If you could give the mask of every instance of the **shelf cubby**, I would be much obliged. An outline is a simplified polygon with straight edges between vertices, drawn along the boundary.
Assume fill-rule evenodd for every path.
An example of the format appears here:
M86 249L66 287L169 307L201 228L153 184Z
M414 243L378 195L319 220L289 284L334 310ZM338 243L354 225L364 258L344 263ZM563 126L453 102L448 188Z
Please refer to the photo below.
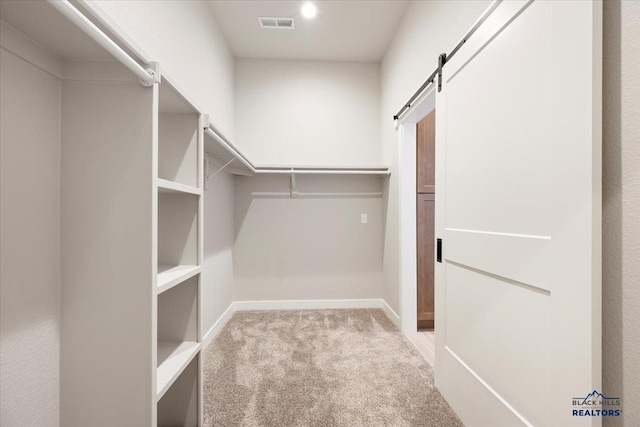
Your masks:
M159 118L158 140L159 144L158 159L158 174L159 178L193 187L198 187L198 135L199 115L191 113L160 113Z
M160 192L158 196L158 265L163 267L164 272L170 267L185 266L193 266L198 265L198 225L199 197L191 194L171 192L164 193Z
M157 398L160 399L170 388L175 380L198 353L200 348L198 333L198 298L199 276L196 275L162 293L158 297L157 365Z
M198 139L200 120L200 114L168 81L160 85L159 96L158 137L158 177L166 181L191 187L198 188L199 160L199 152Z
M199 383L198 374L199 370L200 356L196 355L188 364L170 388L158 402L157 407L157 414L158 418L157 423L157 427L195 427L199 425L198 421L199 417Z
M188 365L198 353L200 349L200 344L196 342L190 342L163 341L158 343L157 391L157 398L161 399L174 383Z

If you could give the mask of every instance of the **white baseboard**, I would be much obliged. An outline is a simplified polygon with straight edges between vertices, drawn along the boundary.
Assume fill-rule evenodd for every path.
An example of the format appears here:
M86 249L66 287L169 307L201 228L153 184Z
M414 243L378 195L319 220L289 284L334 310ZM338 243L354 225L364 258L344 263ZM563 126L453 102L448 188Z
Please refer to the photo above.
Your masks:
M235 311L263 310L291 310L314 309L352 309L379 308L383 310L389 319L393 322L396 327L400 328L400 318L390 307L384 299L337 299L335 300L282 300L260 301L234 301L234 307Z
M235 301L234 306L236 311L262 310L291 310L314 309L345 309L368 308L381 308L381 304L382 300L378 299L336 299L334 300L279 300L257 301Z
M358 309L377 308L382 309L389 319L400 329L400 320L398 316L383 299L336 299L334 300L278 300L256 301L238 301L232 302L226 310L206 333L203 338L202 343L203 348L206 348L209 344L226 324L236 311L284 310L328 309Z
M207 331L202 340L202 349L206 348L209 344L217 335L220 331L226 324L232 316L235 311L234 307L234 303L232 302L225 311L218 319L211 328Z
M394 324L397 328L401 330L401 324L399 316L393 310L387 303L384 299L381 299L381 307L387 316Z

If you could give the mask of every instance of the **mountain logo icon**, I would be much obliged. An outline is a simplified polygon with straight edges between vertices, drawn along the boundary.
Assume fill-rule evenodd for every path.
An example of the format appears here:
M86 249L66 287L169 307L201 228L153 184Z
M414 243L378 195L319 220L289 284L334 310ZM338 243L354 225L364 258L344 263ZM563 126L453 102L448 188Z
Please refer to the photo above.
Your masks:
M617 397L607 397L602 394L596 390L594 390L585 397L581 397L573 398L577 405L583 406L584 405L588 405L590 406L598 402L616 400L621 399Z

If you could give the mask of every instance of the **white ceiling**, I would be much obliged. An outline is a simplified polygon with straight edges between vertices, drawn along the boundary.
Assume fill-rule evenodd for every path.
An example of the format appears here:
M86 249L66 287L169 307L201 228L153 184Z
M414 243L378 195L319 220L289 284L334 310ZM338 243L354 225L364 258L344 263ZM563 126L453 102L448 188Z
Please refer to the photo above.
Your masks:
M238 0L217 0L210 2L216 19L231 50L236 57L251 58L350 61L380 61L398 26L408 2L404 0L375 0L371 1L357 0L319 0L311 1L317 6L318 14L314 19L306 19L301 16L300 7L304 1ZM291 17L295 18L295 30L259 28L258 16Z

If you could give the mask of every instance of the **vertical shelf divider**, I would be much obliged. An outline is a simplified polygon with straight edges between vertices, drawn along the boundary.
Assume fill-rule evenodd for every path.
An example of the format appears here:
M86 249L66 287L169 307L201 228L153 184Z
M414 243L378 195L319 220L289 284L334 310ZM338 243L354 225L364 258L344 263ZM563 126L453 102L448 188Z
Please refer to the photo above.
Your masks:
M204 129L209 126L209 116L206 114L201 114L199 118L199 122L197 138L198 150L198 162L197 166L198 182L198 187L200 190L198 213L198 265L200 268L198 287L198 321L197 325L198 331L198 341L200 345L200 353L198 356L198 364L197 368L198 372L198 425L203 426L203 356L204 348L202 347L204 331L202 325L202 273L204 266L204 217L205 195L205 176Z

